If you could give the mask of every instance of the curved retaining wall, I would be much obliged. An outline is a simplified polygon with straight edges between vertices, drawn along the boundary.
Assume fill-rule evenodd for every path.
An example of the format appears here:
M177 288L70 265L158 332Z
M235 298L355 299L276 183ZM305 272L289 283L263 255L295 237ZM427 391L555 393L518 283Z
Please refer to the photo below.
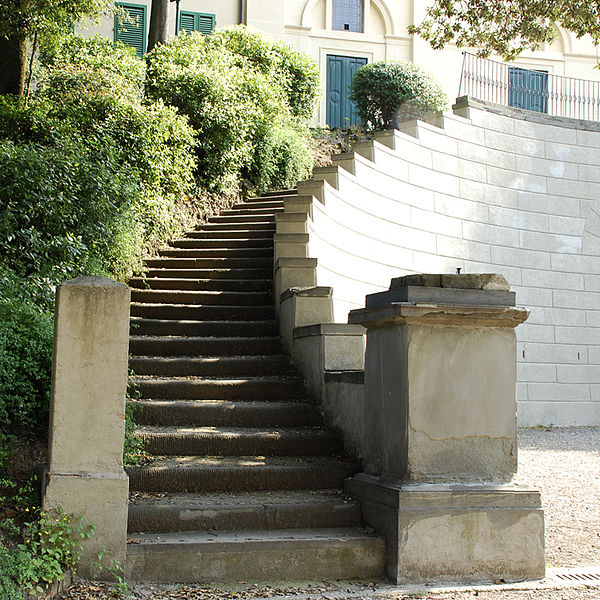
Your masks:
M382 134L373 141L360 143L352 153L336 156L334 166L315 170L314 180L299 184L299 197L286 203L286 213L295 213L278 222L278 233L303 233L290 255L281 244L275 255L317 258L315 285L333 287L334 320L346 323L348 310L363 306L365 294L387 289L391 278L415 272L497 272L503 274L517 293L517 302L531 309L530 319L517 329L518 401L520 425L550 424L561 425L600 424L600 201L600 131L591 131L584 124L549 118L517 111L502 115L470 100L452 114L433 116L431 123L416 121L403 124L403 130Z

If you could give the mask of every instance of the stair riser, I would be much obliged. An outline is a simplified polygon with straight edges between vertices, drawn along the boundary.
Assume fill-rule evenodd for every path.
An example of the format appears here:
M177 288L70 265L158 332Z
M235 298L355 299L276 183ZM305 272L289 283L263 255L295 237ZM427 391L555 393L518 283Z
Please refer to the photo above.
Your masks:
M267 269L273 266L273 258L167 258L147 259L146 264L149 268L182 269L186 270L193 269Z
M290 196L298 195L298 190L294 188L295 189L275 190L271 191L263 192L261 196L259 197L248 198L246 201L248 202L265 200L266 199L270 200L279 199L284 199Z
M284 201L279 200L271 201L264 201L264 198L263 201L256 201L251 203L247 203L237 204L232 207L231 211L243 211L257 209L284 209Z
M235 438L222 437L211 435L189 434L144 434L140 436L144 442L145 450L154 455L167 456L284 456L313 456L334 454L341 451L339 440L331 435L307 435L277 439L276 436L262 438L258 437L242 436Z
M148 506L130 505L128 513L128 530L130 534L137 532L158 533L166 531L226 531L252 529L280 529L354 527L360 525L360 512L357 504L349 503L348 504L324 508L318 504L312 505L279 505L243 506L226 510L196 510L180 506Z
M278 490L337 489L342 487L344 479L355 473L343 465L338 468L317 468L309 466L302 468L266 468L250 466L244 468L218 469L171 468L165 469L153 469L150 466L128 469L130 491L163 492L211 492L257 490Z
M206 338L201 341L189 340L184 338L180 339L161 339L150 338L146 339L131 339L129 351L134 356L200 356L265 355L282 352L281 340L277 338Z
M211 293L176 291L146 290L133 289L131 293L131 298L133 302L145 303L155 303L201 305L242 306L263 306L272 304L273 300L272 294L268 292L221 292Z
M170 376L174 377L181 376L227 377L283 375L294 374L294 369L288 359L276 360L270 360L263 358L252 359L248 358L237 359L201 361L188 358L162 360L139 358L134 357L129 360L130 369L137 375Z
M366 537L350 541L342 540L332 540L328 543L302 543L295 540L274 543L262 542L250 542L235 544L208 543L190 547L176 544L140 546L136 544L127 547L126 578L132 581L174 583L208 583L226 582L239 583L241 577L244 582L259 581L274 582L312 580L368 579L382 576L385 559L385 545L383 539Z
M220 216L212 217L209 220L209 224L223 224L221 223L234 224L242 223L246 224L261 223L261 224L268 223L275 223L275 214L271 211L267 214L228 214Z
M166 249L160 251L159 255L164 257L187 258L272 258L274 251L272 246L263 248L236 248L232 249L222 248L211 249L207 248L188 248Z
M275 231L275 227L270 226L266 229L260 229L228 228L220 226L215 229L208 229L192 231L185 234L190 240L221 240L259 239L263 240L269 237L272 241Z
M277 323L273 321L212 321L204 322L142 319L134 318L131 321L131 334L141 336L145 335L162 336L184 336L207 337L211 336L228 337L243 337L276 336L278 332Z
M255 321L270 320L275 318L274 308L266 306L262 307L248 307L196 306L184 306L172 305L132 304L131 309L131 316L153 319L165 319L201 321L211 321L224 320L229 321L240 320Z
M273 248L273 236L264 238L232 239L180 239L171 241L170 245L174 248L201 249L205 248L210 249L221 248L225 249L242 248Z
M260 222L211 222L205 225L202 225L198 231L214 232L217 231L221 232L228 231L239 231L248 232L252 231L257 232L275 232L275 220L269 221L265 219ZM265 237L264 235L260 235L260 237Z
M135 386L139 393L139 398L195 400L249 400L253 399L264 400L282 400L303 399L305 395L304 385L300 382L289 381L289 382L250 380L232 385L215 383L210 380L178 380L174 381L154 380L145 380L141 381L131 380L130 385Z
M214 405L199 403L190 404L181 402L149 402L139 401L135 403L136 409L135 415L136 421L139 425L160 426L194 426L217 427L239 426L254 427L304 427L322 425L322 419L317 407L312 405L297 403L294 407L282 406L275 402L272 406L267 403L256 402L256 408L249 403L229 403L225 406Z
M175 279L188 278L201 280L212 279L219 280L223 279L228 280L257 280L272 279L273 271L272 267L265 269L238 269L234 268L212 269L150 269L147 273L147 278L164 278Z
M259 280L229 280L225 279L207 280L183 279L151 278L145 279L130 279L129 284L133 289L152 290L173 290L196 291L220 291L243 292L271 292L273 285L271 279Z

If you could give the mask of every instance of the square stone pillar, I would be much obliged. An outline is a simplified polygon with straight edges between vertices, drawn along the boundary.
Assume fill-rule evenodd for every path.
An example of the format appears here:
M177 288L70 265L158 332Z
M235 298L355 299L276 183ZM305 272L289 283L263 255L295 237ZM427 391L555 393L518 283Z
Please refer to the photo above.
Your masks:
M125 401L128 371L129 316L130 292L128 286L101 277L79 277L61 285L57 291L49 445L49 469L45 479L44 510L51 511L59 506L68 513L83 515L85 525L94 524L95 534L84 542L83 554L78 573L88 577L94 575L92 563L98 560L99 549L104 549L103 566L108 567L114 559L125 565L127 526L128 479L124 471L122 460L125 424Z
M515 306L515 297L502 276L485 274L479 275L414 275L393 280L389 291L368 296L365 309L351 311L349 321L367 327L365 382L366 472L348 483L348 490L360 498L366 522L386 535L389 549L388 575L396 581L506 579L536 578L544 575L543 517L538 493L507 487L517 467L516 404L516 346L515 327L526 319L529 311Z

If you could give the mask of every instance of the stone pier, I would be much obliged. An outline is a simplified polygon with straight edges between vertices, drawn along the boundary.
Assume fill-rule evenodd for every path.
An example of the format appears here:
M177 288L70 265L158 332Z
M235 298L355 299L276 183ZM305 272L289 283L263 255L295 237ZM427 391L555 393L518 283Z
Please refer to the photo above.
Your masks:
M543 515L538 491L517 489L510 481L517 468L516 406L516 350L515 327L527 319L528 311L515 306L515 296L502 276L483 274L479 275L414 275L393 280L388 291L368 296L365 309L351 311L349 322L367 327L365 370L365 471L347 482L347 491L360 499L365 522L386 536L388 552L387 574L393 581L471 581L497 579L512 580L544 577Z
M86 525L94 524L95 533L84 542L83 553L78 573L84 577L95 575L93 565L102 550L104 568L116 560L124 567L126 550L128 479L123 468L123 453L128 354L130 289L126 286L105 278L93 277L79 277L61 285L57 291L49 447L49 469L45 477L44 510L51 511L59 507L68 513L82 516ZM109 576L105 569L101 577Z

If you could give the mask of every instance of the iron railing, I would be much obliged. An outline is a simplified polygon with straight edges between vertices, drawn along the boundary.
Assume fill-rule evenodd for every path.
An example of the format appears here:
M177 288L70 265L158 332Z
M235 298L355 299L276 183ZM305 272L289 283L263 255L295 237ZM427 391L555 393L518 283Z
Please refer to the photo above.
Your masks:
M460 84L459 96L470 96L480 100L517 108L522 108L557 116L594 121L600 121L600 82L554 75L542 70L532 70L487 59L465 52Z

